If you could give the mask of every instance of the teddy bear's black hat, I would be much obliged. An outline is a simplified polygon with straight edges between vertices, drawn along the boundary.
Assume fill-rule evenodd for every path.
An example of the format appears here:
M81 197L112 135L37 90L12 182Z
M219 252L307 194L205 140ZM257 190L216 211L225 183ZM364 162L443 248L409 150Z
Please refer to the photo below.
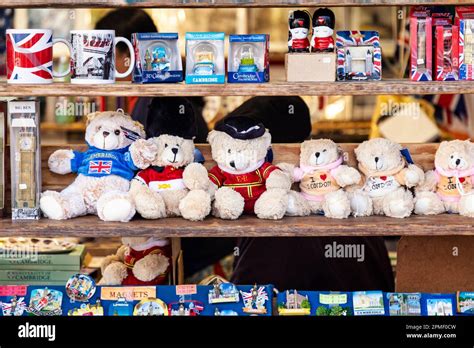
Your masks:
M225 132L233 138L237 139L244 140L254 139L262 136L265 132L265 126L260 122L252 118L244 116L238 116L234 117L227 117L219 121L215 126L215 130Z
M166 134L181 137L185 139L193 139L197 133L197 129L195 113L192 103L187 98L181 97L162 97L160 98L153 98L152 102L149 104L145 127L147 138L156 137Z

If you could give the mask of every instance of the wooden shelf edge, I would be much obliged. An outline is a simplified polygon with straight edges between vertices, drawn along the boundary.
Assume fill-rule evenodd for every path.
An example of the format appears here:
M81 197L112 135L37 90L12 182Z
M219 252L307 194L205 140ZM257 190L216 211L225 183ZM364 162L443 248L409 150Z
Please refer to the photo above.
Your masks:
M44 7L67 8L110 8L129 7L152 8L236 8L269 7L308 7L331 6L337 7L346 6L387 6L422 5L459 5L459 0L206 0L127 0L31 0L27 1L23 0L4 0L0 3L0 7L9 8L39 8ZM468 2L462 5L474 4L474 2Z
M474 236L474 219L455 215L446 214L437 216L414 216L404 219L398 219L376 216L361 218L351 218L343 220L329 219L322 216L296 217L286 217L281 220L261 220L251 216L244 216L234 221L222 220L210 217L201 222L192 222L179 218L172 218L157 220L136 219L127 223L114 223L101 221L96 216L87 216L65 221L57 221L46 219L42 219L38 221L12 221L6 218L0 220L0 237L10 236L63 237L99 237L140 236L153 236L165 238L178 237L292 237L353 236L367 237L374 236L450 236L455 235Z
M10 85L4 82L0 83L0 97L49 96L86 96L90 97L99 96L184 96L277 96L344 95L381 95L446 94L469 94L474 93L474 81L413 82L407 79L399 80L389 79L380 81L352 82L329 82L307 83L276 81L259 84L240 84L232 83L217 85L187 85L183 83L171 84L136 84L125 82L120 82L108 85L77 85L66 83L57 83L46 85Z

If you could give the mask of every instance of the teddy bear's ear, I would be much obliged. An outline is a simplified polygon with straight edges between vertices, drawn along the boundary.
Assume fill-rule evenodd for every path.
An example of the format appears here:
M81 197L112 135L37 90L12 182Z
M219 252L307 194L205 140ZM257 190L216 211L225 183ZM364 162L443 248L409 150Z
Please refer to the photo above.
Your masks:
M208 143L212 146L214 141L219 134L220 133L219 131L211 130L208 134L207 139Z
M87 120L86 125L89 125L92 120L100 114L102 113L100 112L95 112L91 113L86 116Z

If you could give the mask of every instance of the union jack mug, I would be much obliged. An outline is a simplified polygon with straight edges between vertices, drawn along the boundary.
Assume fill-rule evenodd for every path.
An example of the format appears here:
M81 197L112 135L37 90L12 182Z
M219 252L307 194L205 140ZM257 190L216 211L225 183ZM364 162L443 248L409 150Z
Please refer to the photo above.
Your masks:
M60 42L64 44L72 51L70 43L63 39L53 39L53 34L52 30L46 29L8 29L6 32L7 56L7 78L8 83L17 84L45 84L53 82L53 77L63 77L69 74L70 68L68 67L66 71L60 73L53 71L53 44Z

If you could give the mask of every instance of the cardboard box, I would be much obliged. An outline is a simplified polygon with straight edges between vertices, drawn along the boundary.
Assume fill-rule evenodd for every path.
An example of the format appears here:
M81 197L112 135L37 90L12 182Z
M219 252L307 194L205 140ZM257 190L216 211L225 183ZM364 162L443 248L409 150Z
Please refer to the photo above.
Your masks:
M333 51L329 53L289 53L285 55L286 80L289 82L334 82L336 77L336 55Z

